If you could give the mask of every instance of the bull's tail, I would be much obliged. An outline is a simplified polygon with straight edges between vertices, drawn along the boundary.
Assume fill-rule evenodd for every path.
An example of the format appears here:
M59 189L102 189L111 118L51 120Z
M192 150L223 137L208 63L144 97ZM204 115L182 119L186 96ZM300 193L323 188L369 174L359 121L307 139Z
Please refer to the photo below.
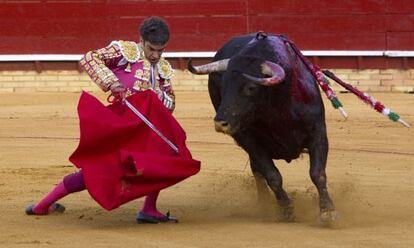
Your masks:
M371 96L364 92L363 92L350 84L343 81L335 75L331 71L327 70L324 70L323 73L324 74L331 79L346 89L354 94L364 102L373 108L378 112L383 114L393 121L402 123L405 126L409 128L410 124L401 119L399 115L396 113L387 108L380 102L375 99Z

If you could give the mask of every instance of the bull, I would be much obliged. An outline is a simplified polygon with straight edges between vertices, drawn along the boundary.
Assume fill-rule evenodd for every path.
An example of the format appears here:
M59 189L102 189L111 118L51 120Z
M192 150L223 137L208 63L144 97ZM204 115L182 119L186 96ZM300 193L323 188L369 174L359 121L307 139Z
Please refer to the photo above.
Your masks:
M294 220L293 204L283 187L281 174L272 159L282 159L288 162L299 157L301 153L309 153L310 163L310 177L317 189L319 196L320 218L322 222L330 222L337 218L338 214L328 193L327 184L326 167L328 152L328 141L325 120L325 112L319 89L314 77L283 36L267 34L263 32L235 37L227 42L216 54L212 63L195 66L189 60L188 69L194 74L209 74L208 85L209 94L216 113L214 121L216 131L231 135L241 148L246 151L249 157L251 169L255 179L259 194L263 196L267 184L274 193L278 204L281 208L286 220Z

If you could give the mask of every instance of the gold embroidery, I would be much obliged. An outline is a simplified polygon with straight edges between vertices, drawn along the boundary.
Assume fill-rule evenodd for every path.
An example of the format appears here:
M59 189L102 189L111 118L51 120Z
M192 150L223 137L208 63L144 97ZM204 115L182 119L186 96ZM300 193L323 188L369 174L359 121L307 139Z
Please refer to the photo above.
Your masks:
M143 59L143 68L144 70L148 70L149 71L151 66L150 62L146 59Z
M142 43L138 43L138 47L140 55L140 58L145 61L146 59L145 53L142 46Z
M124 71L129 72L131 72L131 66L129 62L128 62L126 67Z
M151 88L151 86L148 82L137 80L134 84L134 88L138 90L143 91L147 90Z
M143 69L137 69L134 76L135 76L135 78L145 81L149 81L150 79L150 67L148 67L144 64L146 64L144 59L143 61L139 61L139 63L143 62Z
M105 66L113 59L121 56L120 50L111 45L110 46L100 49L93 51L88 52L81 60L81 64L82 66L94 82L105 92L109 90L110 85L118 80L111 70Z
M151 64L146 58L142 48L141 44L138 44L138 48L140 53L140 57L141 59L136 62L143 63L142 68L135 71L134 77L138 79L136 81L134 84L134 89L141 91L152 89L155 91L157 90L161 90L160 85L160 80L165 79L164 84L167 82L167 86L171 86L169 79L172 77L174 71L169 63L162 57L159 62L155 65L154 71L156 80L153 86L150 81L151 73Z
M138 78L142 79L143 75L143 73L144 73L142 69L138 69L137 71L136 69L135 76L137 78Z
M162 78L166 79L170 79L173 75L174 71L171 66L169 62L163 58L161 58L157 65L158 72Z
M142 85L141 87L145 90L147 90L151 88L151 85L147 82L142 82L141 86Z
M171 84L170 80L165 80L164 84L162 85L165 87L171 86Z
M137 62L140 58L140 52L138 46L135 42L129 41L123 41L121 40L119 41L121 52L123 56L129 63L133 63Z

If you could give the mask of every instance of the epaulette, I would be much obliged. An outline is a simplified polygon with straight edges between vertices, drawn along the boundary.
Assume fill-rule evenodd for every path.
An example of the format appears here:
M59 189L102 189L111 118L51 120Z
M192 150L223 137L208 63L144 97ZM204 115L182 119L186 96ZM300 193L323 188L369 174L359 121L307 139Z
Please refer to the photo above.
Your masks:
M166 59L162 58L161 58L157 64L157 66L158 72L163 79L171 79L173 75L174 71L172 67L168 61Z
M125 59L130 63L134 63L138 61L140 58L140 52L137 43L132 41L128 41L118 40L120 41L116 42L119 46L122 54Z

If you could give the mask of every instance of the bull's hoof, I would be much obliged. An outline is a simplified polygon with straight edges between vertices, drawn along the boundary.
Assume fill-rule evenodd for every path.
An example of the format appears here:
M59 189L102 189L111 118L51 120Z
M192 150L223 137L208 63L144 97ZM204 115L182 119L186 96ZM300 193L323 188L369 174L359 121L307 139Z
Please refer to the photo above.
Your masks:
M294 209L293 205L289 204L288 206L282 207L281 208L281 212L279 218L277 218L278 221L285 222L294 222L296 221L296 217L294 213Z
M328 225L336 223L339 220L340 216L338 211L334 210L329 210L321 212L320 219L321 223L325 225Z

